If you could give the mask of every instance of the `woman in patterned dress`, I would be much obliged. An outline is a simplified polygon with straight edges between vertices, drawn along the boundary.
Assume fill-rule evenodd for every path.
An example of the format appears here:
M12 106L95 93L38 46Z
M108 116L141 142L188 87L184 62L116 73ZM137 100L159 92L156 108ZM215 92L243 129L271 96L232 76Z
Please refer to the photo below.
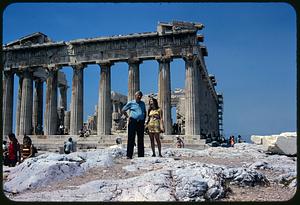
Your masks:
M154 98L150 98L149 103L148 115L148 119L146 125L147 126L150 139L151 143L151 146L153 154L152 156L155 157L155 150L154 137L156 140L159 153L159 156L162 157L161 152L161 151L160 133L163 132L164 132L163 123L163 117L162 110L159 108L157 100Z

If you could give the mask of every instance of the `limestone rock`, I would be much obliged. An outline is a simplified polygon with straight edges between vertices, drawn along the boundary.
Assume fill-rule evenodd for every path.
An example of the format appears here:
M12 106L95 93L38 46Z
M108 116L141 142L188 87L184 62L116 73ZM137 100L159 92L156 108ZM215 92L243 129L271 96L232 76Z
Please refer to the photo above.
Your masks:
M297 140L296 136L279 136L275 144L275 146L279 149L278 152L278 153L282 153L286 155L296 155L297 153Z
M46 153L34 158L27 159L21 164L13 168L6 167L4 171L8 173L8 180L4 184L4 191L20 192L13 196L13 200L20 201L212 201L222 199L228 192L228 184L234 184L241 187L248 186L258 186L267 184L271 181L292 188L296 188L296 158L283 155L269 155L265 154L261 145L239 143L230 148L214 147L202 150L168 148L162 149L163 158L157 157L151 157L151 149L145 148L145 157L135 157L130 160L125 160L126 150L120 146L97 150L90 150L86 152L75 152L68 155L51 153ZM56 182L77 177L84 174L91 168L96 168L108 170L124 159L126 164L121 166L122 172L126 172L125 176L132 176L128 178L99 179L59 190L37 192L38 188L55 185ZM233 161L238 158L246 161L252 158L252 162L246 163L241 166L233 167L229 164L219 165L207 163L202 163L202 157L222 161ZM261 170L273 171L277 174L267 177ZM200 159L199 161L188 161L193 157ZM33 188L33 192L24 190Z
M290 186L293 187L295 183L294 180L296 180L297 174L296 172L288 172L290 173L285 173L278 176L274 181L275 181L286 186Z
M256 135L252 135L251 137L251 141L255 144L262 144L262 140L263 136Z
M51 182L63 180L69 177L77 176L83 173L84 170L81 168L78 162L61 161L57 161L46 159L34 160L34 158L29 159L25 161L14 169L12 169L7 179L8 180L4 185L4 190L10 192L15 191L19 192L23 191L27 189L46 186Z
M292 155L296 155L297 153L297 137L296 132L286 132L278 135L264 136L252 135L251 137L251 141L256 144L261 144L270 152L277 154Z
M259 162L255 162L248 167L251 169L269 169L271 168L269 164L267 163L269 162L263 161L257 161Z
M261 173L250 169L240 168L231 168L226 170L225 169L224 174L226 179L230 179L232 181L229 183L234 184L236 184L242 186L247 186L264 185L269 183L268 179Z

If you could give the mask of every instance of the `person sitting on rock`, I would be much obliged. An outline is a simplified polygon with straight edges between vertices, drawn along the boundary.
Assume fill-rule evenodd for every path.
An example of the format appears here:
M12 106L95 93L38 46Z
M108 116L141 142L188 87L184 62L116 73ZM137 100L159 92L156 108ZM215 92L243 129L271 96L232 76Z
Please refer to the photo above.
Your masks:
M88 128L84 133L84 137L89 137L91 133L91 132Z
M71 137L70 137L66 143L64 145L64 152L65 154L69 154L69 153L73 152L73 141Z
M83 128L81 128L79 132L79 137L85 137L85 134L84 136L85 132Z
M118 145L122 144L122 138L121 137L117 137L116 140L116 144Z
M184 148L184 144L183 140L179 137L175 138L177 139L176 146L176 148Z
M242 140L240 135L238 135L237 143L242 143L246 141Z
M31 138L28 136L24 135L23 140L23 144L21 146L21 162L22 162L26 159L32 157L34 157L36 152L36 148L33 146Z

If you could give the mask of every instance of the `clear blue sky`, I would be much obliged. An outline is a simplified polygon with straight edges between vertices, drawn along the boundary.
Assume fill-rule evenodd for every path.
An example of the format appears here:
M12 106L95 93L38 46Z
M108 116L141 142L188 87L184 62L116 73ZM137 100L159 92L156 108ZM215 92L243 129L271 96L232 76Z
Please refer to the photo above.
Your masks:
M296 15L294 10L290 5L283 3L134 3L72 3L59 4L55 3L15 3L6 8L3 15L3 43L7 43L16 39L35 32L41 32L47 35L54 41L67 41L80 38L89 38L114 35L156 31L158 21L170 22L174 20L197 22L203 23L205 27L201 32L204 36L204 42L208 50L208 57L205 57L208 72L215 75L218 83L216 90L224 94L224 129L226 136L233 134L249 135L254 134L274 134L286 131L296 131ZM98 90L100 75L100 68L96 65L91 65L84 71L84 120L93 113L98 100ZM157 92L158 63L154 61L144 61L140 70L141 89L144 93ZM117 63L112 68L112 89L127 95L128 69L127 63ZM184 61L178 59L171 62L171 89L184 88ZM72 76L72 70L69 66L62 69L66 74L71 88ZM18 80L15 77L15 100ZM68 98L69 104L71 93L69 89Z

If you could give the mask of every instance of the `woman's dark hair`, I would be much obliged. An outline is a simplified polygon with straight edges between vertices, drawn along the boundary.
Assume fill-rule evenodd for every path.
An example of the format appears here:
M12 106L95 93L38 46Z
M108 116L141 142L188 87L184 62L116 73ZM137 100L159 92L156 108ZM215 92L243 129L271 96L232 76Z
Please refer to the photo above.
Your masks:
M24 135L23 140L23 144L28 145L28 146L32 145L32 141L30 137L26 135Z
M148 114L149 116L150 111L153 109L150 104L150 100L152 100L153 101L154 109L159 109L158 103L157 99L156 99L153 97L152 96L149 100L149 105Z
M16 138L15 134L14 133L10 133L9 135L8 133L8 137L13 143L17 143L18 141Z
M154 107L156 107L153 109L158 109L159 108L157 99L156 99L152 97L153 98L150 98L149 103L150 101L152 99Z

